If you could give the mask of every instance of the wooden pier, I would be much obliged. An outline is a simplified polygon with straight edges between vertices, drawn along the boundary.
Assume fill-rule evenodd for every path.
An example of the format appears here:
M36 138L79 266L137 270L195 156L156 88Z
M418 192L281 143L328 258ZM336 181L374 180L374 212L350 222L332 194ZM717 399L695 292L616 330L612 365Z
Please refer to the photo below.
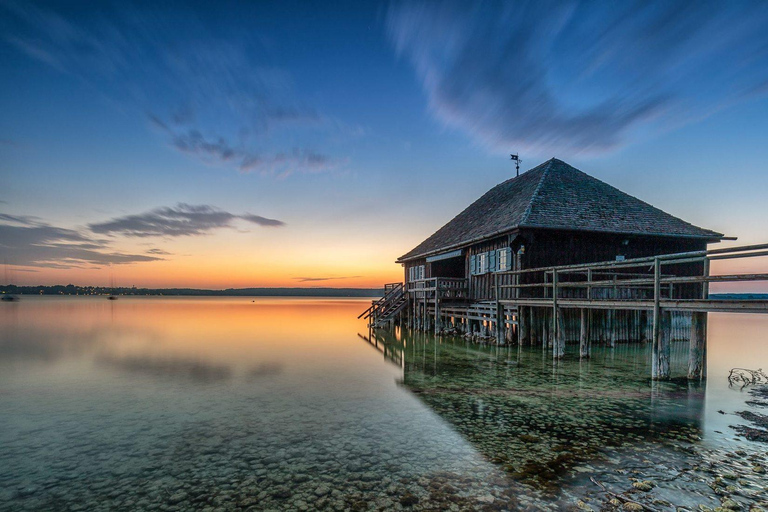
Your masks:
M436 277L410 280L405 284L393 283L386 286L385 295L360 315L373 327L402 326L438 334L449 332L471 336L501 344L516 343L551 347L553 359L563 358L567 344L579 344L579 357L589 357L591 343L602 343L612 346L619 342L651 342L653 347L653 379L669 379L670 341L685 339L689 341L688 379L706 378L706 329L708 312L748 313L768 313L768 300L736 300L709 296L709 283L742 283L768 280L766 273L710 275L711 262L722 260L740 260L768 256L768 244L730 248L687 252L606 262L493 272L491 300L470 300L469 279Z
M589 357L591 343L613 346L619 343L648 342L653 344L653 379L669 379L670 342L686 340L690 345L689 379L705 378L707 313L712 312L768 313L768 300L733 300L709 295L710 284L768 281L768 274L710 274L711 264L722 260L745 260L768 255L768 244L708 250L709 245L728 239L724 234L686 222L577 169L555 157L522 174L496 185L414 248L396 260L404 267L404 283L387 284L384 296L362 314L375 327L400 325L423 331L460 334L484 342L529 344L551 349L555 361L565 356L567 344L578 345L580 357Z

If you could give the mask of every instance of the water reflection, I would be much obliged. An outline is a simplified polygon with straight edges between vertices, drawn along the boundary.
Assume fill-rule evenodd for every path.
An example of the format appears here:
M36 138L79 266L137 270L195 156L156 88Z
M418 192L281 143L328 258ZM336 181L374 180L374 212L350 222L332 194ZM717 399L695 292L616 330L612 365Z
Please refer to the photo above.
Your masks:
M118 300L42 297L0 308L0 510L145 510L160 509L389 510L407 508L427 510L559 510L586 500L596 509L606 496L588 479L593 476L614 492L625 492L638 479L655 481L654 489L636 498L656 510L675 510L656 501L696 508L700 503L715 508L726 495L746 506L765 498L765 477L751 468L766 456L735 439L730 425L743 420L733 413L743 409L746 394L727 387L721 365L742 366L761 359L762 346L751 342L765 325L711 323L708 390L676 382L656 384L649 381L649 354L639 345L597 351L588 362L570 358L553 367L549 351L503 347L481 347L455 339L398 333L356 336L365 325L355 318L367 305L365 300L290 299L126 298ZM683 370L684 347L677 347L672 360ZM724 480L726 471L737 480Z
M701 438L705 388L699 384L654 383L647 378L650 371L644 346L632 345L616 349L596 349L590 360L566 359L553 366L549 351L527 347L484 347L451 337L437 339L424 333L376 331L365 337L391 361L403 364L402 384L449 423L489 459L501 465L517 479L544 488L559 485L559 477L569 475L576 465L603 459L606 447L621 447L661 439L685 439L695 443Z
M232 375L232 371L228 366L211 364L198 360L170 359L156 359L149 357L130 356L124 357L117 357L105 355L95 359L98 363L110 366L128 372L132 372L148 376L169 378L179 378L188 379L195 382L204 383L229 379Z

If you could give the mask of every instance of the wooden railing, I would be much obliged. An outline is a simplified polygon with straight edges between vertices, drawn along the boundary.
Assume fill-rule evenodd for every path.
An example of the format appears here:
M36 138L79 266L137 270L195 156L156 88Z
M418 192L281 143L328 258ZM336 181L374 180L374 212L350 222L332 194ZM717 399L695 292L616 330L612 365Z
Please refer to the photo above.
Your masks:
M410 297L420 299L432 299L436 298L443 299L464 299L468 298L468 280L463 278L454 278L436 277L410 281L407 284L407 291Z
M372 305L357 317L358 319L363 318L368 319L374 314L376 310L384 306L388 302L403 292L403 283L389 283L384 285L384 294L382 298L372 302Z
M543 299L550 303L562 300L563 304L572 303L576 307L591 307L584 302L601 303L606 307L621 307L621 303L645 306L663 301L676 303L667 305L675 310L742 310L753 309L744 301L740 301L743 307L734 306L731 301L709 298L709 283L768 281L768 273L710 275L711 262L729 259L742 259L768 256L768 244L756 245L665 255L627 260L500 272L494 275L495 299L503 301L528 302ZM764 305L766 301L756 301L758 306ZM713 309L705 309L708 303Z

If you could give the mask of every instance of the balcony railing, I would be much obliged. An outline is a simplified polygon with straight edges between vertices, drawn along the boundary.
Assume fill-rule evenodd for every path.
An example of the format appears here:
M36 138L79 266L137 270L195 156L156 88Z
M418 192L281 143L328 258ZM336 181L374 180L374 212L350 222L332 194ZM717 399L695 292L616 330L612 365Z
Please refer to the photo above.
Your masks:
M468 299L468 280L463 278L454 278L436 277L411 281L407 283L407 291L410 298L425 299L432 299L436 298L443 299Z

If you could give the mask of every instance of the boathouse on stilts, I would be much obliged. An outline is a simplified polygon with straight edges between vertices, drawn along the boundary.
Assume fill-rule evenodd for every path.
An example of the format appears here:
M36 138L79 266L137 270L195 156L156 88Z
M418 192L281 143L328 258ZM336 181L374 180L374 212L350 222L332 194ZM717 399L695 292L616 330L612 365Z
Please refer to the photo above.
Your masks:
M726 280L767 280L768 275L732 276L709 276L710 260L767 255L768 245L726 249L708 250L708 245L725 239L724 234L692 225L592 177L558 159L553 159L494 187L432 235L396 261L404 266L404 282L385 285L385 295L362 314L373 327L401 326L424 331L461 334L482 341L551 347L554 359L564 357L567 345L578 346L579 357L588 357L592 343L614 346L618 343L653 342L653 378L669 378L670 341L690 340L689 379L704 378L706 365L706 311L768 312L767 302L711 300L708 295L709 282Z

